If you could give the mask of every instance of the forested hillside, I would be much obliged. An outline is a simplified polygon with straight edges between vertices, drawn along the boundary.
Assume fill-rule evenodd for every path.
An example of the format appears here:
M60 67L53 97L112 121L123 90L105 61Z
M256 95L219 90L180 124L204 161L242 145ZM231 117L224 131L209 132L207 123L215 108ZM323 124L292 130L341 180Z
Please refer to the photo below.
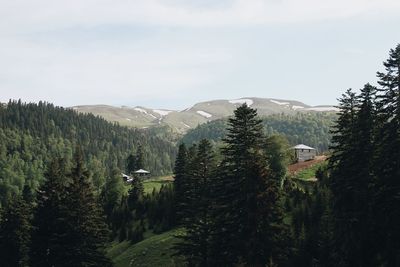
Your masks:
M333 113L298 113L293 115L280 114L276 114L261 118L263 119L262 123L266 131L267 135L281 135L287 138L290 144L294 145L302 143L309 145L318 149L319 152L324 152L328 150L331 138L330 128L337 117L337 115ZM200 125L196 128L190 131L182 138L182 142L190 144L198 142L202 139L208 139L215 143L221 142L222 138L226 135L227 120L216 120Z
M171 173L175 154L175 148L173 143L152 135L148 135L145 131L130 129L110 123L101 118L88 114L79 114L73 110L56 107L51 104L40 102L36 104L27 104L20 102L12 101L0 107L0 203L4 205L14 193L20 193L26 184L33 193L43 180L45 169L51 158L62 157L69 166L76 145L79 144L82 148L90 175L97 190L106 183L106 179L110 174L110 170L115 167L125 171L126 158L141 145L144 151L144 166L155 175L167 174Z

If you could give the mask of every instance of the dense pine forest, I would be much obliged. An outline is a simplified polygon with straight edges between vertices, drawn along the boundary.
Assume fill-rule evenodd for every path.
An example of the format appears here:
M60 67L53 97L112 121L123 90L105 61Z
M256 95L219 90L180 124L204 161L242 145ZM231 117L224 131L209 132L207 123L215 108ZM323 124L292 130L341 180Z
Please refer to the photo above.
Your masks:
M14 194L20 194L26 185L33 193L43 181L46 168L54 157L63 157L66 166L71 166L71 162L76 145L81 146L87 167L96 190L101 190L114 167L124 172L126 159L130 153L134 153L140 145L144 151L144 165L147 169L151 169L154 175L171 174L176 151L175 145L171 142L153 135L149 135L144 131L135 130L109 123L103 119L89 114L81 115L72 110L54 106L50 104L41 102L37 104L26 104L19 101L11 101L0 108L0 202L3 206Z
M244 104L236 109L233 116L227 121L212 122L189 133L176 149L173 143L140 131L114 125L91 115L83 115L44 103L34 104L11 102L0 108L0 188L1 192L0 255L1 266L128 266L360 266L400 266L400 103L400 45L390 51L389 58L384 63L385 70L377 74L377 87L368 83L358 91L348 90L339 98L339 112L335 115L304 114L295 116L277 115L259 119L256 110ZM321 151L331 150L328 159L315 173L316 180L296 180L288 170L291 159L290 145L301 141L315 146ZM140 265L138 258L146 258L157 246L145 241L168 233L173 235L170 252L157 254L159 258L169 258L163 264L148 262ZM173 181L164 183L159 189L146 190L147 181L135 173L136 169L151 168L155 174L175 173ZM124 244L124 250L147 245L136 258L114 260L119 244ZM131 176L132 182L127 182L121 176L121 171Z

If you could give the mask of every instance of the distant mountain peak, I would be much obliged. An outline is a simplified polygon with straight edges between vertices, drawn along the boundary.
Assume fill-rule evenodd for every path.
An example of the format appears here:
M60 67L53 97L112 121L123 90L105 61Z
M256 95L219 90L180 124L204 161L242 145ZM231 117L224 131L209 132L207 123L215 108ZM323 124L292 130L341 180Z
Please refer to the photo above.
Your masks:
M90 113L101 116L110 121L119 122L120 124L132 127L145 128L165 125L169 126L176 131L183 133L200 124L210 121L229 117L238 106L246 103L247 105L257 109L260 116L265 116L278 113L293 114L300 112L336 112L338 108L331 106L324 105L314 106L310 106L295 100L287 100L271 98L243 97L243 98L224 100L213 100L197 103L190 107L180 111L176 110L162 109L153 109L140 106L133 107L123 106L120 108L107 105L98 105L76 106L71 108L77 111L85 113Z

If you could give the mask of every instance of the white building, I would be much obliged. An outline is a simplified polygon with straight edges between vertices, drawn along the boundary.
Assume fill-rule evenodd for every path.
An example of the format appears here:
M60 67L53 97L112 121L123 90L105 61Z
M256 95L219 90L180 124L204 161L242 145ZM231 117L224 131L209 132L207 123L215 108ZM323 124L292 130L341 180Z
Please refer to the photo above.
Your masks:
M305 145L304 144L300 144L292 148L294 149L296 158L298 162L302 162L314 159L316 156L316 149Z

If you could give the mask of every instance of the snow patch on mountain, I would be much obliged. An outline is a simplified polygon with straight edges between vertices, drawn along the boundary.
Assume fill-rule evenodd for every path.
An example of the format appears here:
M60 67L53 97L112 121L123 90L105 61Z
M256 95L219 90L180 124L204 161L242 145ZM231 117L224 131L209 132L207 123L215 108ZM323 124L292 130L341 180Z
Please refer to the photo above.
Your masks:
M153 118L153 119L157 119L157 117L150 113L149 113L144 109L137 107L135 107L134 110L147 115Z
M293 104L292 109L296 110L299 109L304 109L304 107L303 106L299 106L294 105Z
M145 114L148 114L147 111L141 108L135 107L134 110Z
M154 109L153 112L154 112L162 116L165 116L172 112L173 111L167 110Z
M248 107L249 106L250 106L255 102L251 99L236 99L234 100L229 100L229 103L234 104L242 104L246 103Z
M274 100L270 100L270 102L280 105L288 105L291 103L287 102L281 102Z
M204 111L197 111L198 114L204 117L208 118L212 117L212 115Z

